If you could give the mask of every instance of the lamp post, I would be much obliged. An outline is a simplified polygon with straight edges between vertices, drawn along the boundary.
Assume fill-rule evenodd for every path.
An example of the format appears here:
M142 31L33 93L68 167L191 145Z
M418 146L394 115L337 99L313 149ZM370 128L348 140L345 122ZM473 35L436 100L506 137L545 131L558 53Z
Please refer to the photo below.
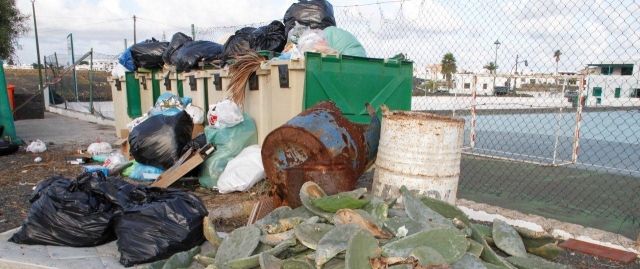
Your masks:
M513 85L513 91L515 92L516 87L517 83L518 70L518 64L520 63L524 63L525 67L528 67L528 62L529 61L525 60L520 61L519 59L519 55L516 55L515 70L514 75L515 77Z
M41 63L39 45L37 27L36 17L35 8L35 3L34 5L35 0L31 0L32 6L32 8L34 24L35 38L36 43L37 61L38 67L37 65L39 77L39 90L42 90L43 86L43 79L42 74Z
M497 39L493 44L496 46L495 53L494 65L495 65L494 75L493 82L493 91L495 96L496 90L495 92L496 82L496 77L498 64L497 66L498 47L499 48L501 44Z

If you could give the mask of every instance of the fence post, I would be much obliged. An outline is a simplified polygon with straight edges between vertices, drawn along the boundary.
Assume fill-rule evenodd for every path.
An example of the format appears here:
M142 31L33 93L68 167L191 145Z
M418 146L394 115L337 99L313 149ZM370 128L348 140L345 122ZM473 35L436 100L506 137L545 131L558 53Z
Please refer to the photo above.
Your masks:
M90 104L89 105L89 109L91 114L94 114L93 97L93 48L91 48L90 55L90 60L89 79L89 100Z
M580 134L582 118L583 102L583 94L586 86L585 83L585 74L580 79L580 84L579 91L577 97L576 123L574 133L573 139L572 154L572 162L573 164L577 163L578 156L579 152L579 148Z
M477 89L477 77L475 74L472 79L472 92L471 113L470 134L470 146L472 150L475 148L476 136L476 129L475 131L477 117L476 110L476 105L477 99L476 101Z
M9 99L8 100L7 88L2 60L0 60L0 125L4 126L3 137L10 137L11 141L20 142L16 134L13 115L11 109Z
M557 155L559 140L561 124L561 121L563 117L563 112L564 104L561 103L560 106L558 113L556 115L556 123L555 138L553 155L553 159L552 164L556 166L557 160ZM563 83L561 96L562 100L564 98L564 94L565 88ZM556 82L556 87L557 85L558 79L556 76L555 80Z

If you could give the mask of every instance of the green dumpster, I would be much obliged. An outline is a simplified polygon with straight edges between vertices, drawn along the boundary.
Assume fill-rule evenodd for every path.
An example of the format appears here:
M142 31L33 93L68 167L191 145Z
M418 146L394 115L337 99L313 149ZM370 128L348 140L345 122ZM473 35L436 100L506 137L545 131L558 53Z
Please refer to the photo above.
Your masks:
M344 115L352 121L360 123L369 123L369 117L364 104L369 103L375 107L380 115L380 106L384 104L392 110L411 110L411 92L413 80L413 63L405 60L367 58L343 55L339 56L323 56L318 53L306 53L306 59L303 104L304 110L322 101L331 100L342 110Z
M126 87L127 107L127 113L130 118L136 118L142 116L141 102L140 91L140 84L138 79L136 79L134 72L125 72Z

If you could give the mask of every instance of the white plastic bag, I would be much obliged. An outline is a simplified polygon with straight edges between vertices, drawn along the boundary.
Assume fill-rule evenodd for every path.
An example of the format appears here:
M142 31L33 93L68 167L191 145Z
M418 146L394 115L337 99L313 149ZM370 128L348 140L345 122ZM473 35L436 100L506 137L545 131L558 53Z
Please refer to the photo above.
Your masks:
M185 113L186 111L191 117L194 124L202 124L204 121L204 112L202 108L189 104L185 109Z
M112 152L112 148L110 144L106 142L97 142L89 145L87 152L92 155L108 154Z
M208 119L209 125L212 125L216 128L226 128L234 126L242 122L244 119L242 112L238 105L232 101L227 99L210 106L207 117Z
M114 67L111 72L112 77L117 78L123 77L128 70L121 64L118 62L114 62Z
M103 164L103 167L105 167L109 169L113 169L119 165L125 163L129 162L128 161L122 153L118 152L113 152L115 153L110 154Z
M41 153L47 150L46 144L42 141L38 139L39 140L32 141L26 149L27 152L37 153Z
M323 30L311 29L304 32L300 37L297 44L297 49L303 54L306 52L316 52L326 54L337 54L337 51L329 46L328 42L325 37Z
M220 193L227 193L237 191L244 191L248 190L261 180L265 178L265 173L261 156L261 149L259 145L253 145L244 149L233 159L229 161L223 172L217 182L217 186Z

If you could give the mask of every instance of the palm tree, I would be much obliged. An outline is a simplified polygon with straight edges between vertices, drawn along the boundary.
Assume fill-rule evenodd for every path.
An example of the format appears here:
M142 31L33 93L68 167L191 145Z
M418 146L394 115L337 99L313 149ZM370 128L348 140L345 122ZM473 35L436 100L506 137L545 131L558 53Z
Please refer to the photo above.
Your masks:
M486 69L491 73L489 74L494 74L498 67L494 62L490 62L490 63L482 67L485 69Z
M556 50L554 53L553 57L555 58L556 64L556 74L558 74L558 66L560 59L560 57L562 54L560 50Z
M452 74L456 72L457 72L457 67L455 58L451 52L447 52L443 57L441 61L442 68L441 72L445 77L447 84L447 86L450 90L452 87Z

